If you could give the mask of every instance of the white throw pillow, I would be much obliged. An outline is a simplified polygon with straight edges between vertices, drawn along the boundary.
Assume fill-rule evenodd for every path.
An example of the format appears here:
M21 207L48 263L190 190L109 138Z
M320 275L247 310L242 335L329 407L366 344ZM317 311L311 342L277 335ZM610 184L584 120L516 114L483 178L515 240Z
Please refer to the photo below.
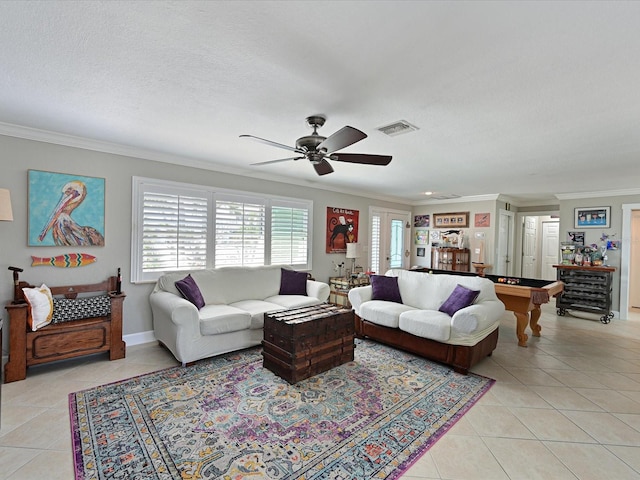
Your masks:
M30 315L28 321L31 330L34 331L51 323L53 312L53 301L50 289L43 283L39 288L22 288L25 297L30 307Z

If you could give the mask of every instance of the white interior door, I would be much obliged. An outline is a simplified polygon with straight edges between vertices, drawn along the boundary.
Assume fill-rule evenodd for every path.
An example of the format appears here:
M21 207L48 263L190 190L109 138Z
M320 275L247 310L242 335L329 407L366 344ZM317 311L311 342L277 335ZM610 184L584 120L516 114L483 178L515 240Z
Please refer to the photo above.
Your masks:
M541 279L548 280L555 280L557 277L556 269L553 268L553 265L558 263L559 249L559 222L555 221L551 222L546 221L542 223L542 232Z
M371 270L379 274L383 274L391 268L408 268L410 259L410 229L405 226L410 223L410 212L388 211L375 209L371 211L370 258Z
M498 222L498 235L496 251L496 260L495 273L498 275L513 275L513 265L514 237L513 233L514 227L514 213L510 211L500 210Z
M536 278L536 271L537 239L537 217L525 216L524 219L523 240L522 269L521 276L525 278Z

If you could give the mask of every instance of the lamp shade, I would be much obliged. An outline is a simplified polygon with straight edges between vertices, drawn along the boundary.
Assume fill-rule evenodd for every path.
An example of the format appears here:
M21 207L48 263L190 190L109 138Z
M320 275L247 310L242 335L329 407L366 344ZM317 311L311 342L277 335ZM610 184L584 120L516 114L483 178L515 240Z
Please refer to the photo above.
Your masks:
M347 243L346 248L347 246L346 253L346 258L352 258L354 259L359 257L360 255L359 248L359 244L357 243Z
M10 195L10 191L7 189L0 189L0 221L13 221L12 209Z

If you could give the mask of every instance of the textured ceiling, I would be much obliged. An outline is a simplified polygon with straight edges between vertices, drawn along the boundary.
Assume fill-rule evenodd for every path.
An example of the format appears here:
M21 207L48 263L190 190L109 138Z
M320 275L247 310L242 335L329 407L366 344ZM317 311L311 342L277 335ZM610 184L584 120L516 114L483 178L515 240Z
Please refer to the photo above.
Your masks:
M119 150L150 158L331 189L368 192L413 203L424 200L423 191L468 196L502 194L521 202L545 204L556 195L640 188L640 2L419 2L407 1L269 2L3 1L0 9L0 133L33 136L40 130L65 134L55 141L68 142L74 137L127 147ZM247 133L289 145L310 132L304 117L319 113L329 117L320 134L328 136L346 124L365 131L370 137L342 151L393 155L393 160L387 168L333 162L335 173L319 178L306 160L253 167L252 163L290 156L286 151L238 137ZM375 129L401 119L420 127L414 132L389 138Z

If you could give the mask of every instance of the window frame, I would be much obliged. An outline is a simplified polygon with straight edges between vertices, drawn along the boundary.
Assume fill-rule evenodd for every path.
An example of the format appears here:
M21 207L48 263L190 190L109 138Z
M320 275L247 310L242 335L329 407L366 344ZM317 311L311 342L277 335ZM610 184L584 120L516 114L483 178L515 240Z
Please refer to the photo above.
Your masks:
M265 222L264 265L271 265L272 221L271 215L273 207L298 208L307 210L307 239L306 264L290 264L295 270L308 271L312 270L313 234L313 200L213 187L137 176L132 176L132 226L131 249L131 284L155 282L163 273L179 270L171 269L164 271L143 272L142 267L143 199L146 192L201 196L207 198L207 241L206 268L215 268L216 208L216 200L234 198L265 202Z

